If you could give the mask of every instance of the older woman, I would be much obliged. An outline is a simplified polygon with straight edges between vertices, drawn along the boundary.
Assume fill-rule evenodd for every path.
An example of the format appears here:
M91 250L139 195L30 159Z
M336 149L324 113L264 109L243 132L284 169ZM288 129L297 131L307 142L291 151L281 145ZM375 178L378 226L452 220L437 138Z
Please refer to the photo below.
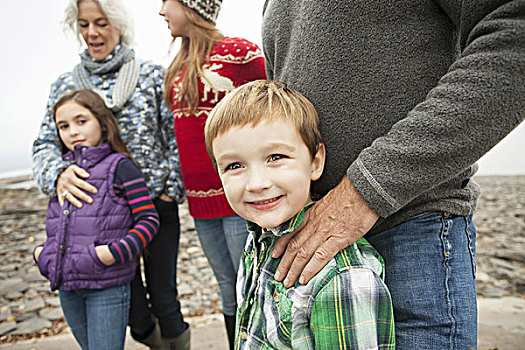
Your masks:
M173 131L173 121L163 102L163 91L164 75L162 67L138 59L130 47L133 37L131 18L121 0L70 0L65 12L65 22L87 47L80 55L80 62L69 72L63 74L52 84L45 115L38 136L33 145L33 172L40 189L48 195L57 195L61 201L66 197L76 208L92 201L91 195L98 190L88 183L89 174L77 165L64 162L61 157L56 127L52 115L52 106L66 92L74 89L88 88L97 92L114 112L124 141L130 153L140 169L160 217L160 229L144 253L145 272L150 300L146 300L146 290L143 286L141 274L137 273L132 283L130 321L131 331L134 338L152 347L160 346L160 336L178 340L184 344L189 344L189 326L184 321L177 298L176 279L176 264L180 233L177 204L182 202L185 196L179 172L178 152ZM130 243L129 252L136 248Z

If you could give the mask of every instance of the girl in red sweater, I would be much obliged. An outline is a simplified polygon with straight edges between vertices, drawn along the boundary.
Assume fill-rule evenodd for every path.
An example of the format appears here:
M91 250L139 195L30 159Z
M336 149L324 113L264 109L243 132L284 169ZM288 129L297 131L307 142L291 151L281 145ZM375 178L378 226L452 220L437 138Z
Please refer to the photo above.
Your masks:
M206 150L204 138L204 125L209 114L215 105L231 90L250 81L266 78L264 58L260 49L254 44L242 38L232 38L223 36L216 27L215 23L222 0L166 0L163 4L159 14L167 21L172 37L182 39L180 49L170 66L166 77L164 90L166 105L171 107L174 117L174 124L180 159L183 180L186 190L190 213L193 217L200 242L218 281L229 342L232 349L235 326L236 299L235 288L237 269L247 236L246 223L230 207L227 201L219 178L213 166Z

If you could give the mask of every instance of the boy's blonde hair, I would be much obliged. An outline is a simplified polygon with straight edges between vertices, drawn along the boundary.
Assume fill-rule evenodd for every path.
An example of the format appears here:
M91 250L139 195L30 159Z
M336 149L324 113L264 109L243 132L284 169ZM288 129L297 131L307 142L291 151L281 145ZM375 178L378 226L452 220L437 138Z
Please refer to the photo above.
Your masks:
M286 83L266 80L257 80L243 85L233 90L222 99L211 112L206 122L204 134L207 150L212 160L214 167L216 167L216 162L213 152L212 144L215 138L226 132L233 127L242 127L248 125L256 126L259 122L272 122L278 119L292 121L313 158L317 152L322 140L319 128L319 118L315 107L302 94L286 85Z

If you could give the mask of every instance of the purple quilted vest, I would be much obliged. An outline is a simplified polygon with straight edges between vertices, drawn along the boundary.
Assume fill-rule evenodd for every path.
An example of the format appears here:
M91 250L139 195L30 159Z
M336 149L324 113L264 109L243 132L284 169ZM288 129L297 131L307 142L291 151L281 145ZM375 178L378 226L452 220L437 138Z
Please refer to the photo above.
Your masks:
M98 189L98 193L92 196L93 204L84 203L80 209L73 206L66 200L62 208L55 196L50 200L47 212L46 225L47 239L38 260L38 266L42 274L50 280L52 289L71 290L84 288L91 289L100 289L124 284L129 282L133 279L136 267L135 260L127 263L109 266L104 265L98 258L95 251L95 246L107 244L117 241L126 235L133 224L133 219L129 206L115 195L113 187L113 179L118 162L126 156L118 153L113 153L108 145L105 143L97 147L77 147L63 156L65 160L73 161L77 165L89 172L90 176L86 181Z

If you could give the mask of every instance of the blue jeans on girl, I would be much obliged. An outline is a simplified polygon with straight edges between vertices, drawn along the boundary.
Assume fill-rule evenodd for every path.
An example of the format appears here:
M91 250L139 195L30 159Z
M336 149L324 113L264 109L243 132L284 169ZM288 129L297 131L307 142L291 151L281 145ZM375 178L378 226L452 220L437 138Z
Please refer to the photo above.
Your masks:
M236 278L241 255L242 255L248 234L246 226L246 221L237 215L220 218L208 219L194 219L196 230L203 250L213 270L220 289L221 299L224 314L230 316L236 315Z
M63 311L68 325L77 341L83 350L96 350L100 349L113 350L122 350L124 347L126 328L128 322L130 299L130 288L128 284L102 289L85 289L66 291L59 291L59 295Z
M477 311L475 281L475 240L476 232L471 216L457 216L446 213L426 213L393 228L367 238L385 260L386 272L386 283L390 290L394 308L396 343L397 349L475 349L477 345Z

